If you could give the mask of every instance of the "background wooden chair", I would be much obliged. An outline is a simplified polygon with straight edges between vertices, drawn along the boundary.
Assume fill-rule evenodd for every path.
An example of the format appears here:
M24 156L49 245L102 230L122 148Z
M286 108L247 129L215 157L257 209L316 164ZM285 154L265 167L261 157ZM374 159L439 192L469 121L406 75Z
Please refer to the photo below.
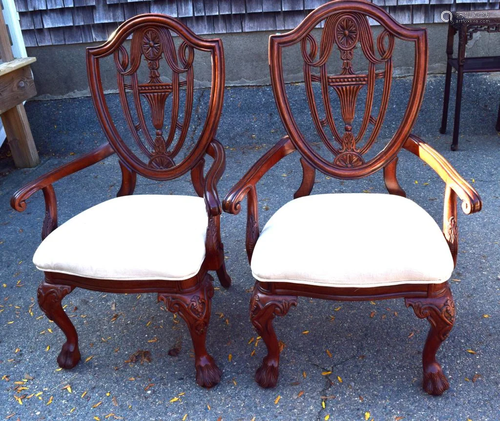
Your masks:
M250 320L265 342L268 352L256 374L256 381L263 387L273 387L277 384L280 352L272 321L276 315L284 316L297 302L297 296L339 300L374 300L402 297L419 318L428 318L431 327L423 352L424 390L438 396L448 388L448 383L435 356L439 347L449 334L455 320L455 308L448 282L457 258L457 197L463 201L462 208L468 214L481 210L480 197L434 149L410 133L422 102L427 68L427 42L425 29L410 29L400 25L379 7L365 1L334 1L318 7L293 32L270 36L269 55L273 91L280 115L288 134L261 158L231 190L224 201L224 210L236 215L241 209L241 202L246 196L248 201L246 249L256 283L250 305ZM406 197L396 178L397 155L402 147L419 157L440 175L445 183L444 214L442 232L428 213ZM257 183L276 163L296 150L300 153L303 178L294 200L277 210L259 235ZM383 122L388 107L393 76L393 55L396 43L403 48L415 48L415 60L413 80L408 98L396 98L397 104L403 111L401 121L391 134L382 136ZM301 127L304 117L293 112L284 79L283 60L287 48L296 48L302 60L307 101L319 141L314 143ZM314 184L316 171L343 180L361 179L382 169L388 194L344 193L309 196ZM373 33L368 19L376 20L382 26ZM356 119L355 107L365 105L360 118ZM368 70L360 72L356 64L364 61ZM381 94L380 102L374 103L375 93ZM339 55L341 64L335 67L334 59ZM356 100L364 96L364 104ZM319 42L315 36L320 31Z
M34 264L45 273L45 278L38 290L38 301L41 308L63 331L67 339L58 357L58 364L63 368L73 368L80 359L77 331L61 306L61 300L76 287L116 293L156 292L169 311L180 314L188 325L195 351L196 380L201 386L212 387L220 381L221 372L205 347L213 291L212 278L206 271L215 270L223 287L230 287L231 281L225 269L223 246L220 236L220 220L221 208L216 186L225 168L225 155L223 147L215 138L223 102L224 76L224 61L222 43L219 39L207 40L198 37L180 22L165 15L147 14L134 17L123 23L104 45L87 49L87 67L91 93L100 123L109 143L35 180L15 193L11 201L12 208L22 212L26 207L26 200L34 193L42 189L45 198L46 212L42 233L43 240L34 257ZM118 197L99 204L79 214L57 228L57 205L53 183L108 157L114 153L118 155L122 176ZM211 63L212 78L205 121L198 122L202 128L197 139L189 132L193 108L195 53L207 56L204 63ZM137 174L150 179L161 181L173 180L189 172L197 196L153 195L133 195ZM101 61L106 58L114 64L120 102L125 122L119 125L113 112L119 107L109 105L114 99L104 95L103 81L109 74L101 74ZM205 175L204 165L207 154L213 162ZM165 104L171 108L169 121L165 126Z

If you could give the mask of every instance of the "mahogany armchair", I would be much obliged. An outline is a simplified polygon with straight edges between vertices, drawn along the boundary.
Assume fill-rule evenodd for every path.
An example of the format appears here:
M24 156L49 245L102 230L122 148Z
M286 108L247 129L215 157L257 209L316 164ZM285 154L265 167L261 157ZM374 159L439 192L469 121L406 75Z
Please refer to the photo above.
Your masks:
M405 28L376 5L363 1L334 1L318 7L292 32L270 36L269 57L272 86L278 110L288 134L258 160L226 196L223 206L226 213L240 213L242 201L247 198L246 248L253 275L256 280L250 304L250 319L267 346L267 353L256 373L256 380L261 387L274 387L278 381L280 350L272 323L274 316L285 316L292 306L297 306L297 296L350 301L404 298L407 306L412 306L418 318L427 318L431 326L423 352L423 387L428 394L441 395L449 386L435 353L451 331L455 318L455 307L448 282L457 259L457 199L461 198L463 211L468 214L481 210L481 201L477 193L433 148L411 133L423 98L427 66L427 42L425 29ZM431 216L417 204L407 198L396 177L396 167L400 148L410 151L436 171L445 183L443 226L441 230ZM259 233L257 183L276 163L294 151L299 151L303 175L302 182L292 200L279 209ZM400 124L386 142L380 135L388 105L393 74L393 54L396 41L415 49L415 62L412 87L408 98L398 98L399 105L406 108ZM292 107L284 81L283 58L286 48L296 46L303 61L304 83L311 116L320 142L313 142L301 127ZM381 170L389 194L347 193L309 195L313 189L316 171L341 180L360 179ZM373 106L377 81L380 85L381 99L378 107ZM360 72L354 63L364 56L368 70ZM378 36L371 31L369 18L381 24ZM340 54L339 72L332 72L331 63ZM314 37L319 23L322 28L319 41ZM364 103L359 104L358 94L364 91ZM334 109L332 97L341 105ZM355 106L364 110L357 116Z
M222 286L228 288L232 282L225 269L223 246L220 235L221 206L217 191L217 183L225 168L225 155L223 147L215 138L223 102L224 78L224 59L221 39L201 39L178 20L159 14L147 14L134 17L123 23L109 40L101 46L87 49L86 58L90 90L99 121L109 142L89 153L40 177L17 191L10 201L15 210L24 211L29 197L41 189L45 197L46 213L42 231L42 242L34 256L34 265L46 275L38 290L38 303L47 316L61 328L67 338L57 359L59 367L70 369L80 361L77 332L61 305L61 300L75 288L118 293L156 292L169 311L179 314L187 322L194 346L197 384L209 388L220 382L221 373L214 360L207 352L205 342L214 290L209 270L216 271ZM97 163L116 152L123 180L116 198L101 203L77 215L58 227L57 204L53 184L60 179ZM195 53L211 59L211 86L208 98L208 110L198 138L189 139L193 109ZM164 195L134 195L137 174L152 180L169 181L190 173L196 196ZM119 126L104 91L100 63L106 57L114 63L120 103L125 123ZM204 167L206 155L211 156L212 165L205 174Z

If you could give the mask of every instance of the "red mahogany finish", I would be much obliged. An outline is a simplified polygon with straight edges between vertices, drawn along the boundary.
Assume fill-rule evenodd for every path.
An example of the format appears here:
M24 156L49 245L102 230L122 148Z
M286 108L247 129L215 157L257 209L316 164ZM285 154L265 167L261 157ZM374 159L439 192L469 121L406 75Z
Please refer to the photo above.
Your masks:
M404 28L379 7L364 1L334 1L318 7L294 30L285 34L271 36L269 44L269 60L272 84L278 110L287 132L285 136L249 169L246 174L231 190L224 200L224 211L235 214L241 211L241 203L246 196L248 203L246 245L249 262L259 237L257 181L282 158L298 150L304 178L293 198L309 195L314 185L316 170L339 179L358 179L382 170L385 183L390 194L407 196L397 181L396 170L399 149L405 148L420 158L439 174L445 183L443 230L455 263L458 243L457 218L457 199L462 200L463 211L468 214L481 210L481 200L473 188L433 149L419 138L411 134L423 97L427 67L427 42L425 29ZM451 330L455 319L455 308L448 282L437 284L410 284L362 288L315 286L298 283L256 281L250 305L250 317L254 326L265 342L268 352L256 374L256 381L263 387L274 387L277 383L280 357L277 337L271 322L275 316L283 316L296 304L298 296L336 300L357 301L396 298L404 298L407 306L412 306L418 318L427 318L431 327L423 352L423 387L428 394L441 395L449 386L440 364L436 360L436 352ZM378 139L388 106L392 79L392 60L396 40L415 49L415 64L412 87L401 123L384 147L370 154ZM300 46L303 61L304 81L311 117L323 147L317 148L301 130L287 97L282 58L286 47ZM368 64L368 72L357 72L354 50L359 47ZM376 80L382 84L381 100L377 110L374 106ZM340 70L334 74L329 73L328 65L335 58L340 58ZM363 109L358 103L359 93L366 90L363 111L357 121L356 107ZM378 36L373 35L368 18L378 21L382 27ZM337 95L341 112L334 114L331 97ZM312 32L321 22L323 27L319 44ZM404 107L406 98L400 100Z
M221 372L206 349L205 342L210 316L211 300L214 290L208 270L216 271L220 282L227 289L232 282L225 269L223 244L220 235L220 216L222 211L217 191L217 184L225 168L225 155L223 147L215 138L222 107L224 82L224 59L221 39L201 39L176 19L160 14L147 14L134 17L123 23L106 43L99 47L87 49L87 64L90 89L99 120L109 142L93 151L40 177L17 191L11 199L11 206L20 212L26 208L26 200L36 191L43 190L46 206L46 214L42 231L42 240L57 228L57 204L53 183L117 153L123 180L117 196L133 195L137 175L160 181L173 180L190 171L195 192L205 200L208 222L205 259L199 272L193 277L184 281L152 280L102 280L45 271L45 279L38 290L38 301L41 308L63 331L67 339L57 360L61 368L73 368L80 359L76 329L61 306L61 300L76 287L93 290L119 293L156 292L169 311L180 314L189 327L194 346L197 383L204 387L212 387L220 381ZM188 146L186 141L193 111L194 77L194 58L197 51L207 53L212 61L212 79L208 111L198 139L185 151ZM114 59L120 102L133 145L126 142L119 131L108 107L100 72L100 60L108 57ZM214 162L205 174L204 167L206 154ZM171 99L170 111L166 113L166 104ZM130 47L124 42L131 36Z

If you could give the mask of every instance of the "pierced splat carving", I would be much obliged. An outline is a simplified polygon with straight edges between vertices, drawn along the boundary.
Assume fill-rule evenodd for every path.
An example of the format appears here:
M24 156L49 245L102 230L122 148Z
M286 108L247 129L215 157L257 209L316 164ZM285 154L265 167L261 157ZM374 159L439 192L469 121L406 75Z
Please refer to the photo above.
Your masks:
M356 13L333 14L326 19L319 49L313 36L309 34L302 40L302 54L305 60L304 72L310 109L318 132L324 143L334 155L333 165L342 168L354 168L366 164L363 155L371 146L378 135L387 107L392 76L392 63L391 59L394 45L394 36L385 30L377 37L377 48L380 58L376 57L373 37L366 16ZM361 128L357 134L353 133L353 123L356 113L356 106L359 93L365 86L368 91L366 96L365 111ZM385 79L384 94L378 117L372 117L374 83L376 79ZM353 64L354 52L359 42L370 67L367 74L356 74ZM344 129L344 134L340 133L332 112L330 100L330 87L334 90L339 98ZM328 75L327 62L335 44L342 60L342 69L340 75ZM325 118L320 118L313 93L312 82L320 82ZM374 129L364 147L358 147L370 123L370 117L374 122ZM334 147L325 130L325 126L329 127L334 140L340 147ZM377 72L374 67L378 64L385 64L385 70ZM311 74L311 68L319 68L319 75ZM319 58L315 60L319 52Z
M120 158L131 171L151 179L168 180L190 171L204 154L209 143L213 140L222 108L224 81L224 66L222 44L199 38L178 21L163 15L151 15L146 19L143 14L136 26L124 25L121 32L116 34L102 47L90 49L87 55L87 63L91 76L89 83L97 113L109 141ZM213 77L209 95L202 95L207 112L197 126L201 130L193 130L194 138L187 149L186 141L191 125L194 100L194 55L202 54L200 62L211 63L210 68ZM100 62L108 57L113 60L123 117L115 117L120 113L112 114L105 95ZM124 119L125 125L121 124L120 118Z
M185 42L181 43L177 52L169 29L158 27L146 27L135 32L132 37L130 58L127 51L123 45L115 52L115 62L118 72L118 82L122 106L125 112L128 125L136 143L148 158L148 167L163 169L175 166L174 159L184 142L191 115L191 110L188 106L192 105L193 83L192 63L194 58L194 49ZM165 105L169 95L173 95L170 130L165 140L163 131L165 116ZM187 97L183 123L179 122L180 89L184 86L189 86L186 90ZM149 131L141 101L144 97L149 105L152 123L154 130L154 138ZM138 74L142 56L146 62L149 71L147 83L140 83ZM172 72L171 83L162 81L160 69L163 58ZM133 104L137 114L138 122L134 122L127 96L128 91L133 92ZM169 150L179 129L177 146ZM186 82L179 79L183 73L186 77ZM131 83L125 83L127 77L131 78Z
M293 145L312 166L323 173L339 178L358 179L380 170L395 158L410 133L423 98L424 84L427 69L425 33L417 34L407 30L389 17L388 21L375 6L359 2L331 2L309 15L309 19L289 33L272 36L270 40L269 59L273 89L280 115ZM414 80L399 127L395 128L392 136L380 143L374 152L369 154L379 136L388 108L393 76L393 55L396 39L415 51ZM284 54L293 46L299 46L303 62L304 84L311 116L320 140L326 149L316 147L296 119L289 100L284 75ZM369 22L370 18L381 24L381 32L373 33ZM375 87L381 89L380 101L374 103ZM316 39L314 29L323 24L320 38ZM359 55L364 56L363 64L367 69L360 71ZM332 107L337 97L340 104L340 113ZM332 63L340 60L340 69L332 71ZM359 107L363 112L356 112Z

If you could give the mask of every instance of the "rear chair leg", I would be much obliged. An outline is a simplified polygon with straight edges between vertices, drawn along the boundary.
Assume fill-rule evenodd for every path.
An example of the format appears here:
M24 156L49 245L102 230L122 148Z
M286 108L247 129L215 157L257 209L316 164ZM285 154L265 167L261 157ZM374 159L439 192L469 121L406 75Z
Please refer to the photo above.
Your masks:
M214 293L214 289L212 283L213 279L210 275L206 274L204 279L196 290L185 294L186 295L159 293L157 298L164 302L168 310L173 313L179 313L187 324L190 332L194 348L195 356L196 380L199 385L206 388L210 388L218 384L221 378L222 372L217 366L213 358L207 353L206 346L206 335L209 323L211 311L211 299Z
M220 267L216 270L217 276L221 285L226 289L230 287L232 282L232 281L229 275L226 270L225 262L223 259ZM224 258L225 257L221 258L224 259Z
M428 394L435 395L440 395L449 388L449 384L442 370L441 366L436 359L436 354L441 344L448 336L453 326L455 319L455 306L451 291L447 283L437 296L433 296L425 298L408 298L404 300L407 307L411 306L418 318L427 318L431 326L430 330L427 337L422 356L423 364L423 388Z
M58 364L61 368L70 369L74 367L79 361L81 357L78 346L78 336L75 328L63 309L61 305L61 300L75 288L65 285L50 284L45 281L39 286L37 296L39 305L42 310L50 320L53 320L66 336L67 340L62 347L61 351L57 359Z
M256 282L250 304L250 319L255 328L264 341L269 352L256 372L255 379L258 384L264 388L271 388L276 386L279 374L279 360L280 354L278 341L272 322L275 316L285 316L288 312L291 306L297 306L297 296L290 296L268 295L260 291L258 286L259 282Z

